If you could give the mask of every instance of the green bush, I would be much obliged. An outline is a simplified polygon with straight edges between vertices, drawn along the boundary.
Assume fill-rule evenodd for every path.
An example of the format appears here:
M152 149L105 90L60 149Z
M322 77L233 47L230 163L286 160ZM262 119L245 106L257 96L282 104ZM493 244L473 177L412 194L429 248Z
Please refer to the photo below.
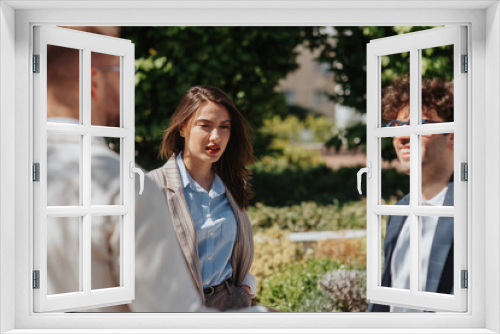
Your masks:
M362 229L366 228L366 201L361 201L353 202L342 205L337 200L334 204L320 205L314 202L303 202L298 205L294 205L285 207L273 207L258 203L254 206L246 209L255 232L257 229L266 229L276 225L283 230L294 232L321 231L333 231L353 229Z
M277 226L274 226L266 229L258 229L254 234L254 260L250 272L257 279L257 295L260 295L262 288L262 284L267 278L271 277L282 270L287 263L301 263L312 256L311 251L305 251L301 242L292 242L288 237L286 233Z
M293 262L287 264L281 271L264 280L261 294L257 296L259 304L284 312L321 312L330 310L332 308L330 298L326 292L319 286L318 281L329 271L340 268L340 264L336 261L328 259L312 259L302 263Z
M281 145L275 141L270 145L272 146L282 148L290 145L313 141L319 142L323 142L330 137L334 126L332 121L324 116L309 114L302 119L295 115L288 115L284 117L277 115L271 118L263 120L263 127L259 130L263 133L270 134L277 139L284 140ZM308 131L312 137L309 138L302 138L304 131Z

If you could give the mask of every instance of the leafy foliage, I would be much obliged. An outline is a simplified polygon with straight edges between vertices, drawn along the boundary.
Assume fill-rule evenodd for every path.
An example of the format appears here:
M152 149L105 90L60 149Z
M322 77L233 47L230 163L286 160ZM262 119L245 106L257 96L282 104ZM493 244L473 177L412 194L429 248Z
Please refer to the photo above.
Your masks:
M315 258L328 258L337 260L341 264L353 269L366 269L366 261L367 257L366 250L366 238L339 238L341 239L321 240L315 242L312 246Z
M325 142L325 147L329 148L333 148L337 151L344 147L351 151L357 151L361 147L366 151L366 140L367 136L366 129L366 124L359 122L348 126L342 130L337 133Z
M251 167L253 173L252 184L255 194L251 204L260 202L268 206L282 206L297 205L305 201L313 201L320 205L332 204L336 201L341 204L347 202L356 201L362 198L357 191L356 177L359 167L349 168L342 168L334 171L321 163L310 163L305 159L295 159L284 157L265 157ZM405 195L404 189L409 189L409 179L407 175L399 173L394 169L382 169L382 177L384 188L384 199L387 200L394 196L401 198Z
M351 151L366 151L367 139L366 124L359 122L342 129L325 142L325 147L329 148L333 148L337 151L344 147ZM381 140L381 158L387 161L391 161L397 158L397 156L391 140Z
M320 49L319 61L328 64L330 70L333 74L334 81L337 86L335 94L329 97L335 102L354 108L360 112L366 113L366 46L370 40L429 29L434 28L427 26L405 26L383 27L367 26L349 27L315 27L310 31L306 31L310 49ZM453 71L453 59L450 55L450 47L444 47L422 50L422 70L424 77L440 77L448 80L452 79ZM382 87L386 86L393 80L395 75L408 72L409 66L408 55L403 54L390 58L391 63L388 63L389 58L384 58L383 63L385 69L382 73Z
M328 259L311 259L303 263L291 262L283 266L283 270L264 280L259 302L262 305L271 307L283 312L320 312L329 310L330 302L326 292L321 289L318 282L327 272L340 267L339 262Z
M269 228L276 226L283 231L292 232L325 231L335 231L351 229L362 229L366 228L366 201L360 201L352 202L342 206L338 201L333 204L322 205L312 202L303 202L297 205L282 207L271 207L258 203L254 206L247 209L254 231Z
M332 121L323 116L309 114L303 118L301 118L295 115L289 115L284 118L278 115L276 115L271 118L263 120L263 126L260 131L264 134L269 134L273 139L270 146L275 149L283 150L286 148L292 148L296 149L296 144L311 142L324 142L331 134L334 126ZM305 138L305 132L309 138Z
M253 129L258 129L262 124L263 119L286 114L287 110L283 95L274 91L278 81L297 68L295 47L304 42L305 32L313 28L305 27L123 27L122 37L132 40L136 47L136 147L138 154L136 161L147 169L157 168L161 163L157 159L162 133L185 91L195 85L211 85L218 86L231 96ZM260 142L256 146L258 155L267 150L260 136Z
M257 290L257 298L259 298L262 287L262 283L266 279L281 271L287 263L294 262L301 262L307 257L311 255L310 253L304 254L302 244L290 241L286 233L277 226L272 226L271 228L265 229L259 229L255 231L254 236L255 257L250 271L256 278L258 283Z

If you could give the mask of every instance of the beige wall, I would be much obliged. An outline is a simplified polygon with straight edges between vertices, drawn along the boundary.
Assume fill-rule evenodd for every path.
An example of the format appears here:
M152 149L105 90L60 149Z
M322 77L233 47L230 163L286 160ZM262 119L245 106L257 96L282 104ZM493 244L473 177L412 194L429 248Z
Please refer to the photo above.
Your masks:
M301 44L297 48L298 53L297 60L300 67L295 71L289 74L285 79L281 80L276 90L280 92L292 91L294 94L294 103L292 104L308 109L313 109L333 119L335 115L334 111L335 107L333 102L329 101L325 95L322 102L315 98L315 92L319 92L323 91L332 94L334 93L334 84L332 74L325 71L319 71L319 65L313 60L319 53L318 49L314 54Z

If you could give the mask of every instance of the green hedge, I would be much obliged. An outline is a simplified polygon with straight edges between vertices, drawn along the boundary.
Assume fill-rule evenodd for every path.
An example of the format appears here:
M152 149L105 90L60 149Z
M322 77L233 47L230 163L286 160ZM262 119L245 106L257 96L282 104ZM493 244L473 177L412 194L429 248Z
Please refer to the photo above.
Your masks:
M283 230L294 232L321 231L333 231L355 229L362 229L366 228L366 201L356 201L358 202L346 203L343 205L338 202L326 205L319 205L314 202L304 202L297 205L282 207L276 207L266 206L260 203L246 209L255 232L257 229L266 229L275 226Z
M319 204L331 204L335 201L342 203L359 200L365 195L359 195L357 188L357 173L362 166L351 168L344 168L334 171L322 164L310 166L306 163L299 168L295 165L273 164L267 165L261 162L251 167L253 175L252 184L255 194L251 204L259 202L269 206L280 206L297 205L305 201L313 201ZM382 170L385 201L394 196L400 198L405 195L404 189L409 189L409 176L399 173L394 169ZM366 189L365 177L363 177L362 189Z
M311 259L303 264L294 262L288 264L279 272L264 280L262 288L261 294L257 296L257 303L284 312L316 312L329 311L331 308L330 296L319 286L318 282L327 272L339 268L340 264L336 261L328 259Z

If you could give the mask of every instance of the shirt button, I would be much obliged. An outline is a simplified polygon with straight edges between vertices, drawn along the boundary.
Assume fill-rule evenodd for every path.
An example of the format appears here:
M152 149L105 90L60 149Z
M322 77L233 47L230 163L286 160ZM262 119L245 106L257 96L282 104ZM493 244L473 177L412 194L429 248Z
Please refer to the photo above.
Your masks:
M214 232L212 231L208 234L211 236L215 235L214 234Z
M208 214L206 215L207 219L210 218L212 217L210 216L212 215Z
M209 281L205 281L204 284L207 285L209 284Z
M208 260L211 260L213 258L210 256L208 256Z

